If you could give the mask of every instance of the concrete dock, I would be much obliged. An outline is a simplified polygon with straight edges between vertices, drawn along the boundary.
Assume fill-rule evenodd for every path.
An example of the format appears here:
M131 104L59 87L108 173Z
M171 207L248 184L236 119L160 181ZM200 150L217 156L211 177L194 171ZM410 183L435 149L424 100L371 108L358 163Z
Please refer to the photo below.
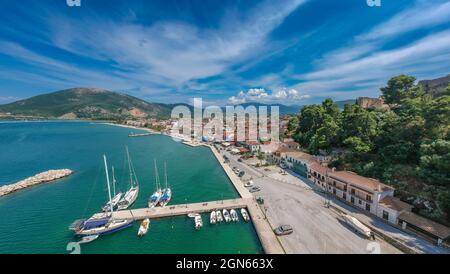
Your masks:
M186 215L190 213L200 213L211 212L212 210L231 209L243 208L247 207L247 201L243 199L233 199L229 200L206 202L199 203L183 204L161 207L149 208L145 208L129 210L125 210L117 211L113 213L113 217L117 219L125 219L138 220L148 218L152 219L155 218L173 217L174 216ZM96 216L99 217L105 213L99 213L101 214Z

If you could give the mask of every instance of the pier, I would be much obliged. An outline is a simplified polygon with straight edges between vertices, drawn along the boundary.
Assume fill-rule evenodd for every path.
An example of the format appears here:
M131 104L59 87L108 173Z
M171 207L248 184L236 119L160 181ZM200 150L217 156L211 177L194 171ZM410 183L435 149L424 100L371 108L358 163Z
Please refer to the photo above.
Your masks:
M27 188L37 185L54 181L71 175L73 171L69 169L62 169L58 170L51 170L44 172L38 174L13 184L2 186L0 188L0 197Z
M127 136L129 137L141 137L153 135L153 133L152 133L148 132L150 133L146 133L134 134L132 133Z

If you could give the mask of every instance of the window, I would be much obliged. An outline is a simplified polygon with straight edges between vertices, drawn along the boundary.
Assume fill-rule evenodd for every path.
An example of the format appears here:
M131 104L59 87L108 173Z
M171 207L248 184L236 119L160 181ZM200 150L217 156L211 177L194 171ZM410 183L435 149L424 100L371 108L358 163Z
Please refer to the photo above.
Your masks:
M333 194L336 195L336 190L337 189L333 188Z
M353 194L355 194L355 189L351 189L351 194L355 195Z
M354 204L355 202L355 201L354 197L351 197L351 203Z
M370 195L366 195L366 200L370 202L372 201L372 197Z
M345 199L345 201L347 197L345 191L343 194L343 199Z
M366 204L366 210L370 212L371 207L370 204Z
M360 200L358 200L359 205L362 205L362 201Z
M383 219L388 220L389 220L389 212L388 212L384 210L383 211Z

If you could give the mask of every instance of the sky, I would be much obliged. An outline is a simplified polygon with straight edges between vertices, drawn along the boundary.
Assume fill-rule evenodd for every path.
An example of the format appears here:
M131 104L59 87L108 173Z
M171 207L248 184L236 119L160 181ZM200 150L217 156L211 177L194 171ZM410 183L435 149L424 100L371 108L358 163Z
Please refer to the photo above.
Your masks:
M173 103L190 103L195 98L202 98L205 105L222 105L252 102L301 105L321 102L325 98L336 100L354 99L361 96L378 97L382 86L394 75L409 74L420 80L440 77L450 74L450 0L381 0L381 6L369 6L366 0L229 0L225 1L205 0L126 0L81 0L81 7L69 7L65 0L0 0L0 104L6 103L53 91L76 87L95 87L126 93L152 102Z

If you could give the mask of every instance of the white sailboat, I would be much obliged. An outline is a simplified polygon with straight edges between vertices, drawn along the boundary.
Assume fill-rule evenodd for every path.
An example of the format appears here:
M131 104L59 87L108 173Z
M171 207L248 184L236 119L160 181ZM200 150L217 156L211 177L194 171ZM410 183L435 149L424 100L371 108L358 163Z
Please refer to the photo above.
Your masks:
M156 188L155 192L151 195L148 201L148 207L151 208L156 207L159 203L161 199L163 193L162 192L160 185L158 172L156 162L156 160L154 160L155 170L155 182Z
M114 210L113 206L110 206L110 212L103 214L99 215L95 215L87 220L79 220L75 222L71 225L71 229L74 230L76 235L85 237L88 236L97 236L112 233L121 230L130 226L133 224L133 220L124 220L114 219L113 212L114 214ZM111 193L109 176L106 157L104 154L104 160L109 199L110 205L112 200ZM96 238L96 237L85 238L89 240Z
M137 179L131 159L129 153L128 147L126 147L127 158L128 162L130 181L130 189L123 195L121 199L118 203L118 209L121 210L126 209L132 205L136 200L138 196L139 192L139 183Z
M107 201L109 202L103 207L103 211L105 212L109 211L110 207L116 208L120 200L122 199L123 193L120 192L116 194L116 183L114 166L112 166L112 170L113 188L113 196L114 196L111 201Z
M167 205L170 201L172 197L172 191L170 187L168 186L167 171L166 163L164 163L165 182L165 187L162 191L162 195L160 200L159 205L163 207Z

